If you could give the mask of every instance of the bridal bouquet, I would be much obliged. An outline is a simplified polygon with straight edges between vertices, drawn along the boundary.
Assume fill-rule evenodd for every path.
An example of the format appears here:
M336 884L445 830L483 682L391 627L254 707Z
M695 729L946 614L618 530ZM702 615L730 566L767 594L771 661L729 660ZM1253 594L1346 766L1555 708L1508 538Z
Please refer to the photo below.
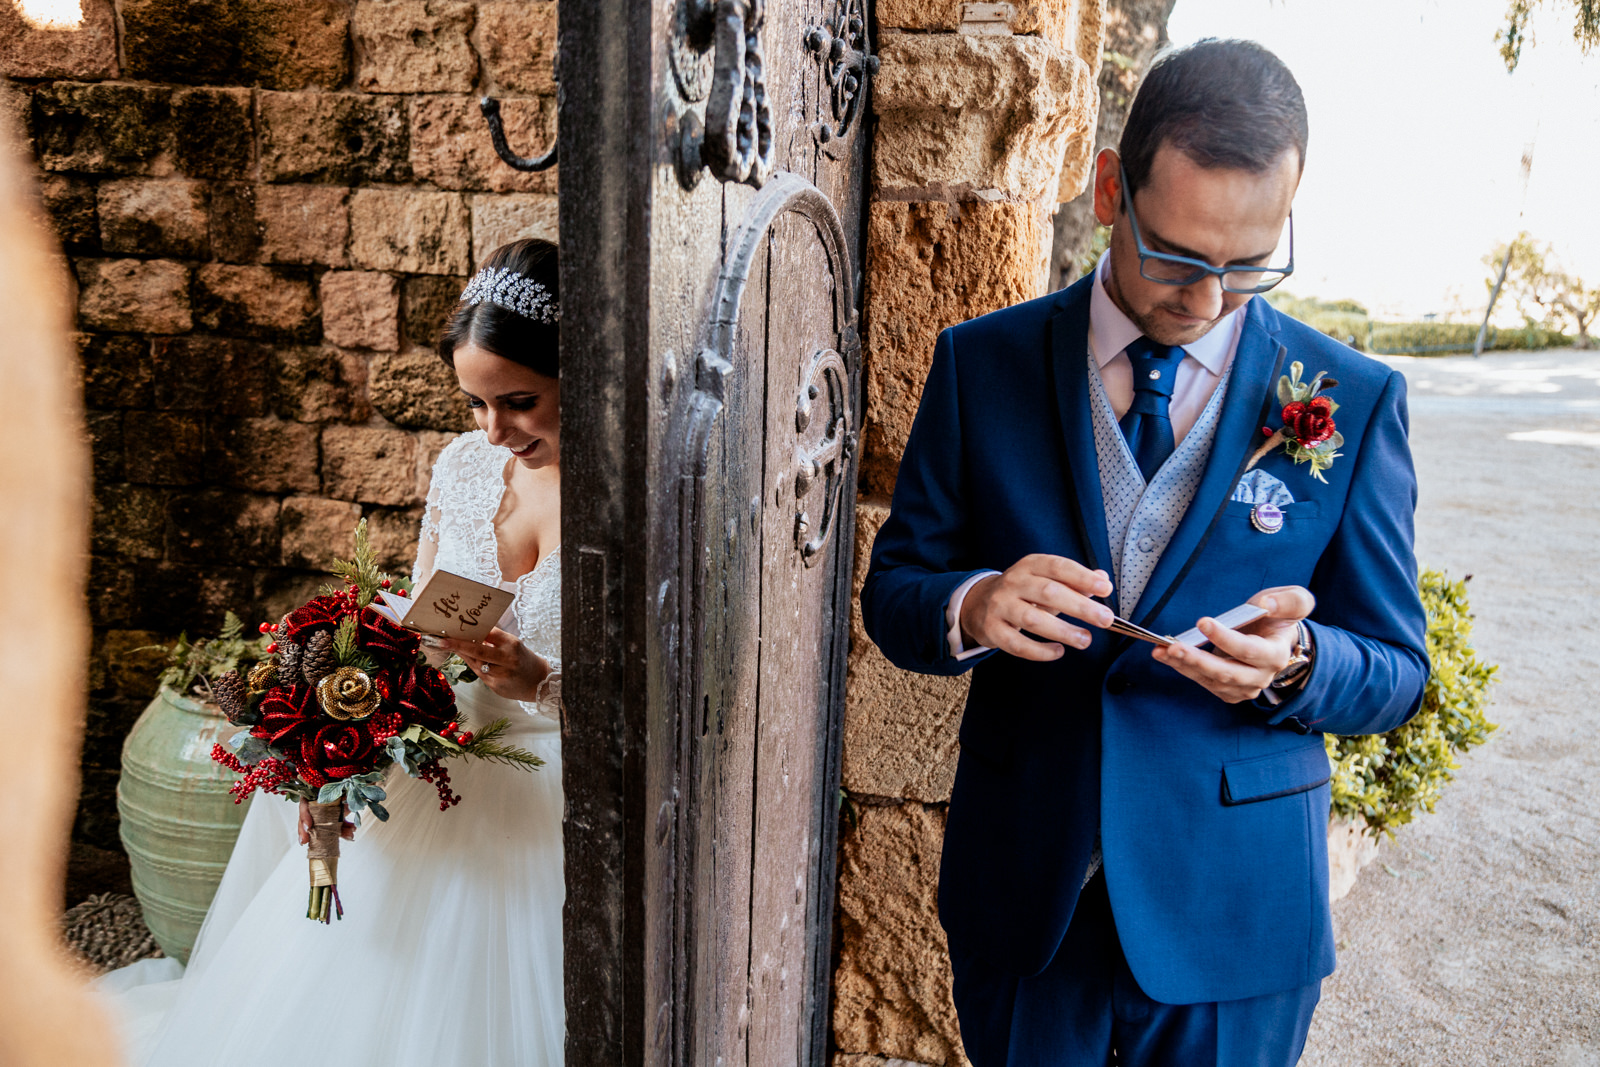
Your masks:
M262 623L261 632L269 636L268 656L244 674L232 669L212 683L216 700L231 723L245 728L211 752L213 760L244 776L230 790L240 803L256 789L309 803L313 823L309 847L311 886L307 917L325 922L344 913L337 889L337 856L345 811L388 819L382 780L392 765L436 787L442 811L463 799L452 792L445 759L474 757L532 770L544 762L525 750L504 744L500 738L510 723L502 718L472 733L458 720L451 682L468 674L458 659L439 670L420 654L418 634L395 624L369 607L381 588L407 596L410 582L379 572L363 520L356 528L354 560L335 562L334 574L344 580L291 612L276 624Z

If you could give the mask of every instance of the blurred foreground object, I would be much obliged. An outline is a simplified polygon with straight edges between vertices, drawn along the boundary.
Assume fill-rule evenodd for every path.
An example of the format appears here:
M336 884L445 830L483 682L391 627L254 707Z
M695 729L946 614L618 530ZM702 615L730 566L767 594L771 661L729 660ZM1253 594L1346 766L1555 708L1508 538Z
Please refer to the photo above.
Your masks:
M83 722L88 631L84 600L89 471L69 330L64 264L53 256L31 208L32 193L9 122L0 131L0 319L6 325L7 343L0 355L0 452L12 459L0 473L0 567L0 656L10 677L20 683L0 710L0 729L11 740L13 755L0 779L0 880L7 886L7 921L0 925L0 1062L10 1067L96 1067L117 1062L110 1025L58 941L65 859L78 777L77 762Z

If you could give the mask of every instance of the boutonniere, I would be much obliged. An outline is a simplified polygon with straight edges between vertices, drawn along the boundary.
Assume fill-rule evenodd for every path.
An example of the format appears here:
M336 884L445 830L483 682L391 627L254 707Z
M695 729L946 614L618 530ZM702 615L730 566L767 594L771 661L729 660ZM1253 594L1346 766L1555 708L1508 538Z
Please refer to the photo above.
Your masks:
M1267 439L1252 456L1246 469L1253 468L1260 459L1281 445L1286 455L1296 464L1310 464L1312 477L1327 484L1322 472L1331 468L1333 461L1341 455L1337 450L1345 443L1332 417L1340 405L1322 392L1338 385L1337 381L1326 377L1326 371L1318 372L1310 382L1302 382L1303 365L1298 361L1291 363L1289 374L1280 377L1277 387L1283 425L1278 430L1263 426L1262 433Z

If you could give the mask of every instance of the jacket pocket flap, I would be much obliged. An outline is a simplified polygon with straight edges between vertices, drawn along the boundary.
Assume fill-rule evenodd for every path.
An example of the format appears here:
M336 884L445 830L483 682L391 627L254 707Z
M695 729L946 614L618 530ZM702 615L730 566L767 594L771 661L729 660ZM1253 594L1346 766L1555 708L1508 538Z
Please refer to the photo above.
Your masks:
M1324 748L1320 743L1316 746L1225 763L1223 767L1222 798L1225 804L1234 805L1271 799L1301 793L1318 787L1330 780L1330 765Z

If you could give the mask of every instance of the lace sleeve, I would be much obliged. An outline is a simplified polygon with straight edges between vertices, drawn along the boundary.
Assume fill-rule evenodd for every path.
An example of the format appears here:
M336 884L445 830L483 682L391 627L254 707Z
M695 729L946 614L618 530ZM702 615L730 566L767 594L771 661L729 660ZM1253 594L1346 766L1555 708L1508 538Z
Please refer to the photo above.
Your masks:
M452 475L454 454L458 451L453 441L440 452L432 471L419 531L418 547L412 574L413 583L421 585L434 571L440 537L441 513L441 487L445 479Z
M561 721L562 678L559 663L555 663L551 673L539 686L532 701L521 701L522 709L530 714L542 714L557 721Z

